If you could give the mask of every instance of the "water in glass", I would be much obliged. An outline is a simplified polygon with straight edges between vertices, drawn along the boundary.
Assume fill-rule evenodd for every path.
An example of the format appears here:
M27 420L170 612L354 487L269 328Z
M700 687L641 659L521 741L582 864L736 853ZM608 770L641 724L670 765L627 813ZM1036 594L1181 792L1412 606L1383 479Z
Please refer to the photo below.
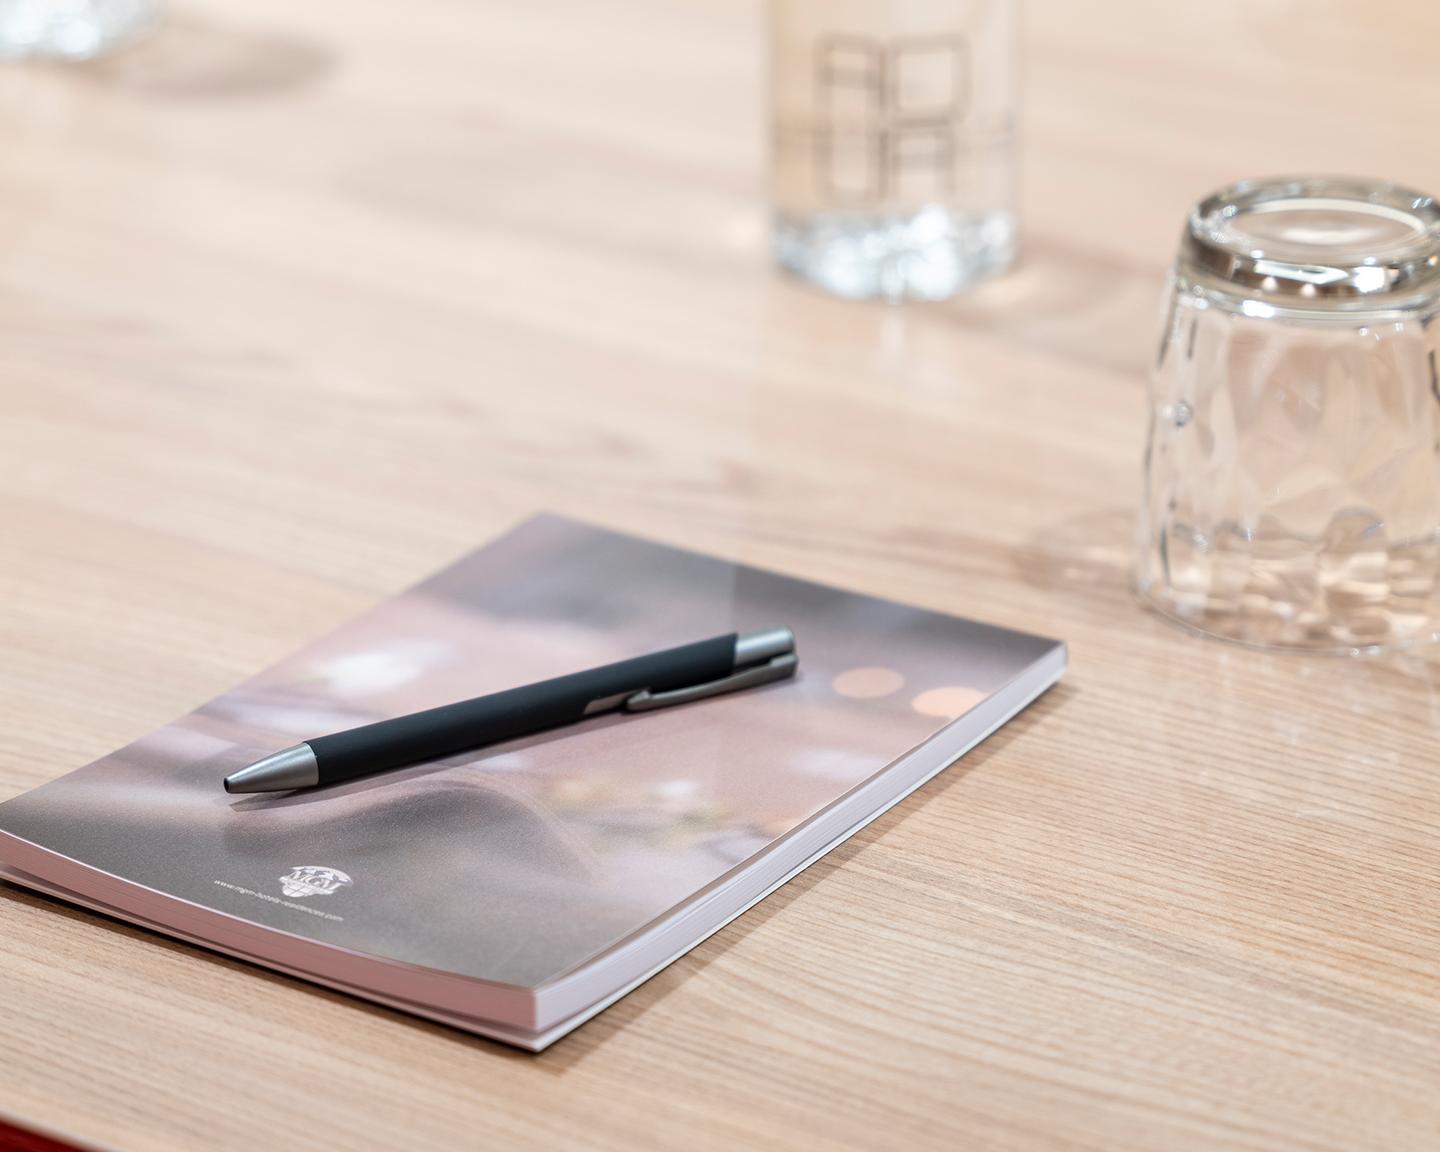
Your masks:
M1015 0L772 0L772 176L774 251L779 264L838 296L942 299L972 280L1005 269L1014 258Z

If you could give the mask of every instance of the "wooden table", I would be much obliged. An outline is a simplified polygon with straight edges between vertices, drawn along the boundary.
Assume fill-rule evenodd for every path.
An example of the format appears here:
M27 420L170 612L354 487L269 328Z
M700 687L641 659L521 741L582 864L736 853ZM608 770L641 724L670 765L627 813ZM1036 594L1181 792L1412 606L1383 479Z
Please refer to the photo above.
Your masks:
M1190 201L1229 178L1288 170L1369 172L1440 190L1437 7L1230 0L1199 5L1031 3L1027 9L1023 261L1013 274L949 305L899 309L834 302L776 276L766 259L762 138L762 6L752 0L541 0L460 4L174 0L171 24L151 43L98 66L0 71L0 799L45 782L172 718L531 513L546 507L829 582L1068 638L1074 664L1064 685L960 764L680 962L538 1059L0 888L0 1118L87 1145L141 1149L406 1147L1114 1149L1421 1149L1440 1140L1440 664L1424 656L1369 662L1271 656L1190 638L1135 607L1126 583L1161 276Z

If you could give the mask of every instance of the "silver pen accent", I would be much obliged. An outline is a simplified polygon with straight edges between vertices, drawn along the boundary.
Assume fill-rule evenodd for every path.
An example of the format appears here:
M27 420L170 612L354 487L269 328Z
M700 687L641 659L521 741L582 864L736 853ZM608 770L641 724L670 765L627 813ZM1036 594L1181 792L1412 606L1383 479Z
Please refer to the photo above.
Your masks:
M617 706L628 712L641 712L707 698L780 680L793 675L798 663L793 632L787 628L775 628L761 632L737 635L734 649L734 671L727 677L714 681L658 693L645 689L621 698Z
M316 756L308 744L300 743L265 757L244 768L225 777L224 788L227 793L254 793L314 787L319 783L319 766Z

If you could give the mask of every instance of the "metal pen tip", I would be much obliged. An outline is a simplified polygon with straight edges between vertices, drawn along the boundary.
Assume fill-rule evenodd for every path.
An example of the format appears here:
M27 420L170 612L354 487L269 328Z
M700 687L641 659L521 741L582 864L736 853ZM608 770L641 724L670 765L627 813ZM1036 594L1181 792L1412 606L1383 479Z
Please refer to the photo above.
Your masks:
M313 787L319 784L319 765L314 753L308 744L302 743L268 756L225 777L223 783L226 793L261 793Z

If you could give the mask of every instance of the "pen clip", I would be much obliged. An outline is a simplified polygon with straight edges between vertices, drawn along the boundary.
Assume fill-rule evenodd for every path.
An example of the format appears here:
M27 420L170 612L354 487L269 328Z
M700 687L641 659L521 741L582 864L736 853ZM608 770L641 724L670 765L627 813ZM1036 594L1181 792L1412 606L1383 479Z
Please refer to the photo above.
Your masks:
M798 665L797 655L793 652L779 654L764 663L739 670L724 678L698 685L656 693L644 689L627 697L621 706L624 711L635 712L651 710L707 698L780 680L793 675Z

